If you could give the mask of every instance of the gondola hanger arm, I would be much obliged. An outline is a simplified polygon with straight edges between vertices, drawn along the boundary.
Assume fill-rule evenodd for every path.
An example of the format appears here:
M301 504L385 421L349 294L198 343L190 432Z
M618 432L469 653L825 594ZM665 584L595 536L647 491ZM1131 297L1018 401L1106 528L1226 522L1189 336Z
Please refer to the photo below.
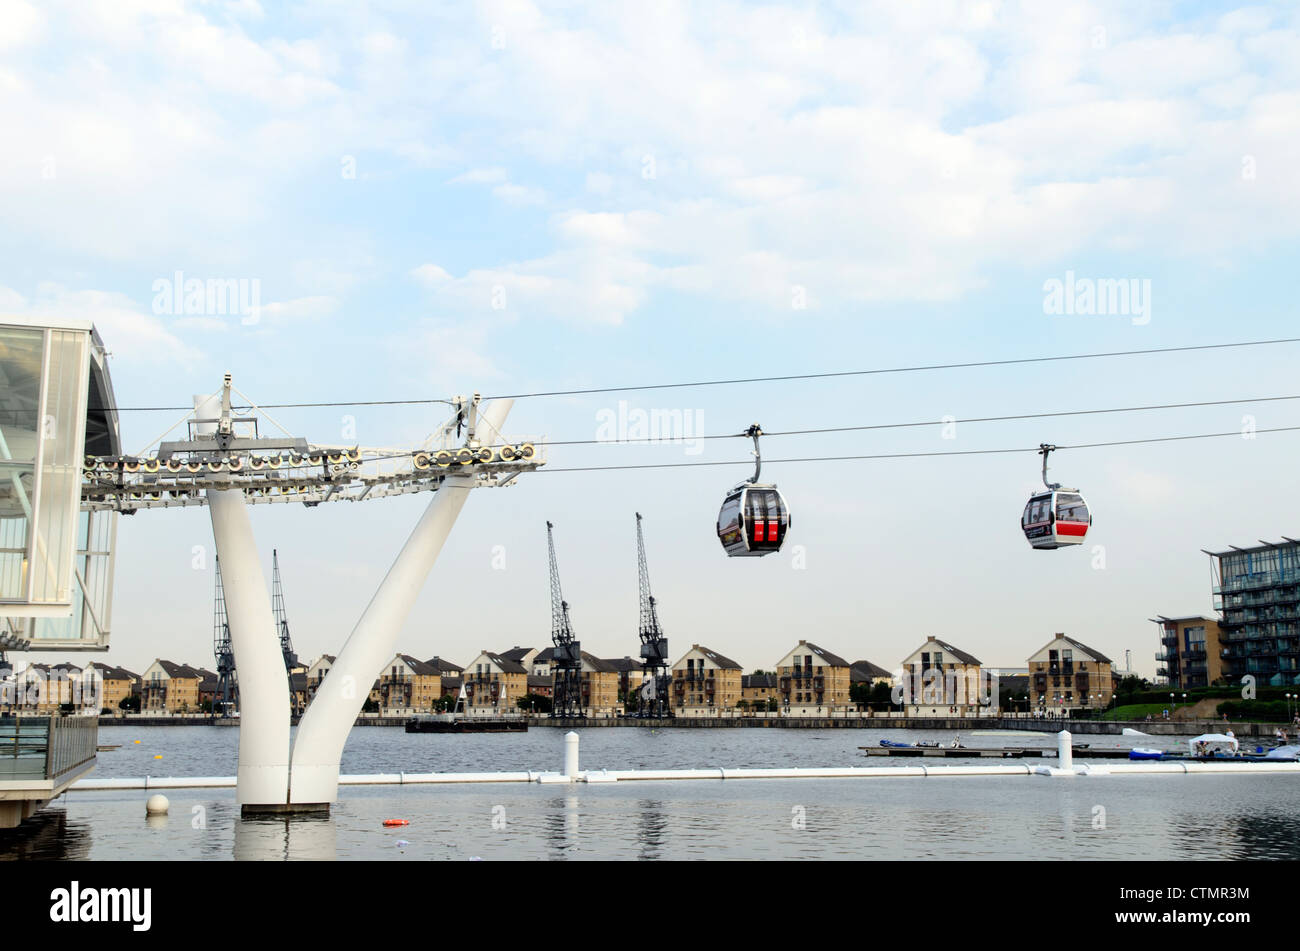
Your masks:
M1048 460L1050 453L1059 447L1045 443L1040 445L1039 453L1043 456L1043 464L1042 477L1044 484L1048 489L1055 490L1061 488L1061 484L1049 482L1047 477L1048 465Z
M754 475L751 482L755 484L759 483L760 479L762 462L759 441L762 432L760 424L754 423L743 434L752 437L754 444L754 448L751 453L755 458L756 466Z

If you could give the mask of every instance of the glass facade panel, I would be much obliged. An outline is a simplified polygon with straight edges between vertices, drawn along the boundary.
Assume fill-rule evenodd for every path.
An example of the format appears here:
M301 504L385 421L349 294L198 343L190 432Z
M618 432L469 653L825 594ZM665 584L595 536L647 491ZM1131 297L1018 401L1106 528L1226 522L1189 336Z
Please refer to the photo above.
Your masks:
M37 435L40 413L44 331L37 329L8 327L0 329L0 599L23 600L27 597L28 573L29 524L36 481Z
M49 338L44 414L40 429L41 443L35 531L31 548L32 600L35 604L71 604L75 584L73 568L80 503L81 464L84 453L85 405L88 382L87 352L88 338L84 332L51 330Z

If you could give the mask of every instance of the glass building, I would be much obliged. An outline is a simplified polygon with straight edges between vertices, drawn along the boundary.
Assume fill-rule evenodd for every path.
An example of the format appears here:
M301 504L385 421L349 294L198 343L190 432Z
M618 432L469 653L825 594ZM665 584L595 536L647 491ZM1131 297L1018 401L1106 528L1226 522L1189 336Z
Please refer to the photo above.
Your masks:
M1300 683L1300 542L1287 538L1276 544L1264 542L1252 548L1233 548L1224 552L1207 552L1213 558L1215 607L1221 612L1221 651L1226 673L1236 680L1247 673L1263 684L1279 686Z
M26 646L33 650L106 650L110 633L116 512L82 510L81 491L85 455L121 456L120 434L104 346L93 326L86 321L0 317L0 636L10 648Z

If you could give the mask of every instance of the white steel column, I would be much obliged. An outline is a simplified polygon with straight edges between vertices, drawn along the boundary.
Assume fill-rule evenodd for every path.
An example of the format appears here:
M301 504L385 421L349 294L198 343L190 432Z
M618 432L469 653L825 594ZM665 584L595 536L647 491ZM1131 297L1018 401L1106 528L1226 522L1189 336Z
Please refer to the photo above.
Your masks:
M301 808L324 807L336 802L341 755L349 733L363 707L373 683L385 663L395 655L400 629L409 615L475 482L472 476L449 476L442 484L326 676L299 725L292 752L290 803ZM500 430L514 401L496 400L482 408L479 428L489 438Z
M284 809L288 802L290 735L290 698L288 680L272 610L243 492L206 490L207 500L222 574L232 646L236 662L241 718L240 722L236 802L242 807ZM221 398L196 398L196 417L213 420L221 415ZM212 435L217 426L204 423L197 427L199 434Z

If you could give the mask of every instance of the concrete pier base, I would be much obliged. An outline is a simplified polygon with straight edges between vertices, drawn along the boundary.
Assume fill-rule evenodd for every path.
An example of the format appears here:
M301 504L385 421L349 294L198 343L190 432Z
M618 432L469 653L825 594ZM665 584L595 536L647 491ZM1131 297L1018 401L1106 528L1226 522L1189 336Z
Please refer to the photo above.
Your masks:
M329 803L285 803L281 804L244 804L241 808L241 817L246 818L311 815L322 816L329 816L331 807Z

